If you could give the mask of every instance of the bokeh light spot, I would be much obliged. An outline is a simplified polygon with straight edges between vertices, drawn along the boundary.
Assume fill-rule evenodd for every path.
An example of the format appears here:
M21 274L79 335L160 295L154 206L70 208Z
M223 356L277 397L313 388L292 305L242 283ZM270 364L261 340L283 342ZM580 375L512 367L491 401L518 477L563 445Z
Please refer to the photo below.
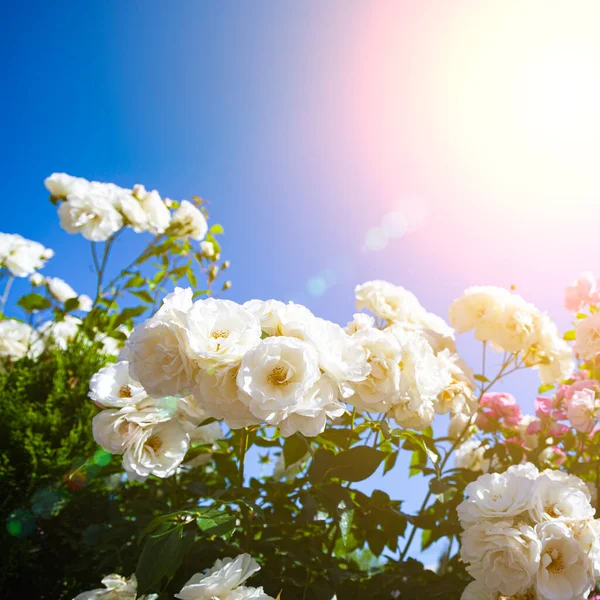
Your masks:
M404 214L400 212L390 212L383 217L381 226L383 230L389 238L394 239L402 237L406 232L408 228L408 221Z
M43 518L49 518L58 514L65 505L65 498L56 489L46 488L40 488L31 496L31 508L34 515Z
M101 466L106 466L111 463L112 459L112 455L108 452L102 449L98 449L93 456L93 460L94 464Z
M307 283L307 290L310 295L314 297L319 297L323 295L326 291L328 286L326 279L321 275L311 277Z
M10 514L7 519L6 526L9 534L15 537L28 537L35 529L35 519L32 513L26 510L18 509Z
M388 235L385 230L380 227L375 227L367 231L365 238L365 245L368 250L374 251L378 251L382 250L386 248L388 244Z

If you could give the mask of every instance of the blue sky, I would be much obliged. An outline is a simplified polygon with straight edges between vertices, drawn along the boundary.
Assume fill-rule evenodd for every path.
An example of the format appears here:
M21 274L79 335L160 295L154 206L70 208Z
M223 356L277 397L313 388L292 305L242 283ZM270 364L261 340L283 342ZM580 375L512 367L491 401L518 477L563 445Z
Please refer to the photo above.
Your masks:
M444 47L455 24L465 19L471 2L457 3L454 9L433 0L416 8L409 3L308 0L273 2L90 2L14 3L7 8L10 25L4 30L3 105L5 150L4 209L0 229L40 241L57 252L43 273L63 277L80 293L94 291L88 241L61 231L54 207L48 202L42 179L55 170L130 187L137 182L177 200L197 194L210 201L211 221L224 225L223 256L232 262L230 299L272 298L301 301L319 315L343 324L353 316L353 286L369 279L384 278L413 290L427 308L444 316L450 302L469 285L485 283L516 287L566 326L570 316L561 308L563 287L582 269L596 266L595 244L589 235L576 237L569 207L587 206L597 191L577 189L576 204L556 182L527 188L527 199L514 198L509 156L489 155L487 172L444 128L455 119L432 81L445 69ZM365 233L389 213L400 211L406 218L408 232L379 252L365 250ZM404 471L380 484L413 506L421 485L405 486ZM530 411L537 386L535 374L506 385ZM121 241L112 264L122 263L146 242L130 232ZM557 157L546 158L548 178L562 169ZM476 359L478 349L469 340L462 344L467 358ZM20 281L12 300L27 286Z

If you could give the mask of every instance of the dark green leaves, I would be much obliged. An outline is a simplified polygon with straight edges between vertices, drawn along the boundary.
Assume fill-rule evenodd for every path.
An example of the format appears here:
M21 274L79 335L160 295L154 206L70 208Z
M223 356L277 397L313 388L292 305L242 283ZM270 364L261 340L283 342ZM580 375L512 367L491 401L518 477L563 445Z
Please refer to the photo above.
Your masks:
M138 591L141 594L161 588L160 583L166 577L171 578L180 566L184 556L193 539L190 535L184 535L183 527L177 527L159 535L148 538L138 562L136 570L136 576L138 580Z
M332 451L322 450L318 451L311 466L310 473L311 480L315 482L322 481L333 477L352 482L362 481L372 475L386 457L387 453L365 446L358 446L336 455Z
M309 443L300 432L284 440L283 453L285 466L288 467L303 458L309 452Z
M31 312L37 310L43 310L52 307L50 300L39 294L33 293L21 297L17 303L18 305L28 312Z

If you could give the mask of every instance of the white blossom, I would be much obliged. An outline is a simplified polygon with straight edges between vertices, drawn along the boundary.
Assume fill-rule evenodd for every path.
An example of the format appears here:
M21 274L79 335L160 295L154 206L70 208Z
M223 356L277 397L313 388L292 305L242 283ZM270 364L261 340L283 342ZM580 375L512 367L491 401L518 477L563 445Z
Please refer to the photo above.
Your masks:
M174 596L180 600L274 600L260 588L248 588L241 585L261 568L248 554L242 554L234 558L218 559L212 568L203 573L197 573L188 581L179 593Z
M12 319L8 319L0 321L0 359L5 358L12 362L26 357L37 359L44 350L44 345L43 341L37 332L31 327L25 323Z
M199 241L204 239L208 230L208 226L204 214L193 204L187 200L183 200L173 214L171 225L177 226L177 235L184 236Z

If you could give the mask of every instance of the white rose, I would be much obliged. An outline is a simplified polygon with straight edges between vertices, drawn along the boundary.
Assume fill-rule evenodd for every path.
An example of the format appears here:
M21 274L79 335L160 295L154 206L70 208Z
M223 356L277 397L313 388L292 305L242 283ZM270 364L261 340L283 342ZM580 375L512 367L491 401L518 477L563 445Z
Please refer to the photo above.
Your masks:
M237 385L237 375L239 371L239 365L234 364L215 372L201 372L199 376L199 383L193 394L199 397L199 403L212 418L223 419L229 428L236 429L258 424L260 420L251 413L246 403L241 400L241 393Z
M348 322L346 329L346 333L353 335L357 332L370 329L375 326L375 321L373 317L365 313L355 313L352 321Z
M570 528L565 524L557 521L543 523L536 526L536 532L541 541L542 547L536 581L537 593L545 600L568 600L586 598L595 583L590 566L589 559Z
M141 385L130 377L129 370L129 363L126 361L121 361L103 368L91 377L90 384L90 390L88 396L96 403L104 407L112 407L121 408L125 406L134 405L144 400L148 397L145 391Z
M208 230L206 219L202 212L193 204L187 200L183 200L178 208L175 211L171 223L177 227L177 234L184 237L188 237L199 241L204 239Z
M423 400L416 402L404 399L402 399L399 403L393 406L387 414L396 421L399 426L409 429L413 429L421 431L425 429L431 425L435 416L435 409L432 401L428 400Z
M43 276L39 273L35 272L29 277L29 281L33 287L38 287L44 284L45 282L45 277Z
M454 413L451 417L448 429L448 437L456 440L473 421L473 416L465 413Z
M326 426L327 417L332 419L342 416L345 411L345 406L338 401L336 385L324 374L299 402L290 409L286 417L277 424L283 437L288 437L298 432L307 437L313 437L323 432Z
M511 300L511 293L504 289L491 286L481 286L468 288L461 297L454 301L449 310L450 323L459 334L475 329L475 337L482 342L491 338L504 309L504 305Z
M409 291L385 281L374 280L355 287L356 306L358 310L365 309L370 310L377 316L392 323L402 321L412 322L415 314L425 311L415 296Z
M557 327L546 314L539 314L536 320L537 342L523 356L524 361L527 365L539 370L540 379L543 384L551 384L568 379L574 370L575 364L573 349L560 335Z
M137 580L134 574L128 579L115 574L111 574L102 579L102 584L106 587L81 593L73 599L75 600L136 600L137 596ZM159 596L154 594L142 597L148 600L153 600Z
M590 574L594 581L600 578L600 520L596 519L591 519L576 524L570 523L569 525L584 552L588 557Z
M70 285L63 280L57 277L46 278L46 283L50 292L58 302L64 303L69 299L77 297L77 294Z
M237 589L245 593L248 588L239 588L245 581L260 569L258 563L247 554L242 554L234 558L226 558L215 562L214 566L203 574L199 573L195 574L175 597L181 600L212 600L216 598L220 600L239 600L248 596L231 595ZM272 600L261 591L262 596L249 596L267 600Z
M430 407L435 408L435 404L440 393L452 383L452 377L447 364L439 357L435 355L429 343L421 334L404 330L401 326L394 325L387 330L396 337L400 345L402 365L400 383L400 394L398 402L398 408L393 407L392 412L395 419L405 427L415 427L414 423L410 425L406 422L412 412L420 421L427 415L425 420L429 420L429 414L432 418Z
M65 315L64 319L60 321L47 321L39 328L38 332L45 338L47 343L53 343L58 347L64 350L67 348L69 342L74 340L78 332L81 323L80 319L71 315Z
M205 369L220 368L240 361L245 354L260 340L261 334L260 324L257 317L233 301L209 298L195 302L188 312L186 321L189 334L189 343L196 360Z
M18 277L25 277L30 275L44 266L50 251L41 244L37 242L24 238L17 234L6 234L0 233L0 267L4 267L10 271L11 275Z
M61 227L70 234L80 233L87 239L91 241L105 241L123 227L123 217L113 205L109 196L99 188L97 188L84 195L76 194L70 194L67 199L60 204L58 211Z
M437 413L444 414L450 411L454 414L459 413L471 414L477 411L478 405L477 399L474 393L475 388L472 376L472 372L462 360L456 352L452 352L448 348L436 353L436 357L440 363L440 368L444 371L448 372L450 376L450 382L437 396L435 402L435 408Z
M92 429L94 440L105 450L113 454L121 454L128 442L138 430L140 426L127 418L129 414L129 411L117 410L103 410L94 417L92 421Z
M78 298L79 304L78 309L84 312L88 312L92 309L93 303L92 299L87 295L83 294L82 294L78 296Z
M479 440L473 438L464 442L457 448L455 456L455 467L475 471L480 471L487 472L490 465L490 460L485 458L486 446Z
M215 255L215 248L213 243L209 241L203 241L200 243L200 247L202 255L207 258L213 258Z
M457 512L462 525L466 527L483 519L504 519L516 516L530 509L533 501L534 480L517 471L509 470L501 475L496 473L482 475L475 481L467 485L465 490L466 498L457 508Z
M365 380L371 370L366 358L366 353L359 341L345 332L338 324L315 317L307 324L306 341L310 342L317 350L319 357L319 366L337 385L342 398L349 398L354 392L352 384Z
M90 182L82 178L72 176L65 173L53 173L52 175L46 178L44 182L45 186L54 198L63 199L72 194L81 194L85 195L90 190L91 186Z
M16 361L25 357L37 359L44 350L44 344L38 333L31 327L24 323L12 319L0 321L0 358L6 358L10 361Z
M515 525L512 520L476 522L462 534L461 557L467 565L466 570L487 590L509 596L520 593L525 593L532 583L539 565L541 544L533 528L527 525Z
M401 349L397 339L388 332L371 328L359 330L353 335L353 339L359 341L366 354L366 360L370 367L369 373L364 380L353 384L354 395L350 399L351 404L362 410L381 412L387 412L392 405L397 402L400 392L400 386L401 372L400 368L401 356Z
M529 511L532 519L536 522L552 521L556 520L563 521L583 520L593 518L595 512L589 501L587 488L583 489L582 485L570 486L567 482L553 479L550 470L543 473L535 482L533 492L532 505Z
M171 476L182 462L189 447L189 437L176 421L171 420L154 426L139 428L127 442L123 456L123 466L131 480L142 481L152 474L158 477L165 478Z
M124 215L128 225L137 233L146 232L150 226L148 214L147 213L139 200L127 190L123 190L123 193L118 195L118 207L122 214Z
M237 378L238 387L247 395L240 398L246 402L250 410L257 418L272 424L276 424L283 420L295 405L299 404L320 378L318 355L311 345L295 338L283 337L270 337L261 341L244 355Z
M192 293L190 289L176 288L174 292L166 297L160 310L150 319L135 327L127 342L128 356L132 378L140 382L149 395L156 397L180 395L195 386L195 380L198 369L190 345L186 322L187 312L192 304Z
M270 336L283 336L294 337L306 341L309 325L316 318L310 310L299 304L290 303L286 304L280 301L274 300L251 300L244 303L243 307L257 317L260 322L261 330Z
M171 214L165 203L156 190L149 192L145 190L144 186L140 185L136 185L133 190L133 194L139 201L142 208L146 214L148 229L155 234L162 234L168 227L171 220Z

